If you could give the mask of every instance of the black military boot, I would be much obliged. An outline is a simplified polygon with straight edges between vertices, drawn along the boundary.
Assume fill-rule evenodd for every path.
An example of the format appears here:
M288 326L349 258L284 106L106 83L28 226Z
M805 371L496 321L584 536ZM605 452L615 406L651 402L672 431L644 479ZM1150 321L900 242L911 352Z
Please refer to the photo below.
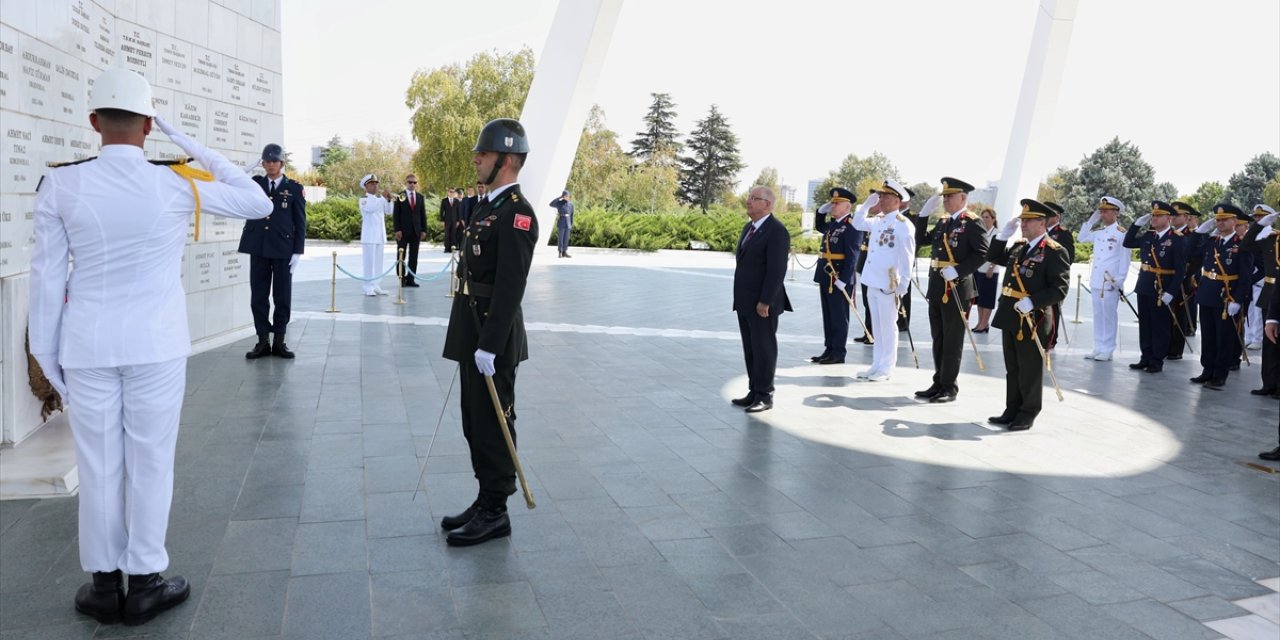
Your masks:
M129 580L129 588L124 600L123 611L123 621L125 625L133 626L145 623L159 614L184 602L190 596L190 588L186 578L177 576L167 580L157 573L142 575L130 575Z
M122 572L118 570L110 572L93 572L93 582L82 585L75 596L75 610L89 616L103 624L114 624L120 621L125 599L125 593Z
M264 357L271 354L271 347L267 337L267 335L260 335L257 343L254 348L245 354L246 359L256 359Z
M287 359L291 359L295 358L295 354L289 349L285 343L283 334L277 334L275 337L271 352L275 356Z
M481 494L475 516L459 529L449 533L446 541L449 546L473 546L497 538L509 536L511 532L510 522L506 507L506 497Z
M480 504L480 499L478 496L470 506L460 513L456 515L442 517L441 528L447 531L452 531L465 525L475 516Z

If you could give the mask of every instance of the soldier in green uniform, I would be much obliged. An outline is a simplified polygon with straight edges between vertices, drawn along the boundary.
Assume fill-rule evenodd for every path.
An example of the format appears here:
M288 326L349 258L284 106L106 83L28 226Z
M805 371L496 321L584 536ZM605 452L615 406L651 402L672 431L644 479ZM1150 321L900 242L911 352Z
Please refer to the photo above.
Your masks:
M440 526L450 532L446 542L452 546L468 546L511 535L506 506L507 497L516 491L515 464L507 447L484 377L492 377L514 441L516 420L514 386L518 364L529 357L521 306L538 234L535 214L516 183L530 148L522 125L514 119L495 119L484 127L473 150L477 179L488 187L488 196L478 202L462 240L457 276L458 283L445 340L443 357L460 363L461 419L479 489L475 502L460 514L443 518Z
M992 324L1003 331L1003 351L1006 368L1006 405L1002 414L988 419L992 424L1005 425L1010 432L1030 429L1042 406L1043 377L1045 365L1041 350L1055 325L1054 309L1065 297L1069 288L1071 263L1067 249L1048 235L1045 218L1054 212L1043 203L1030 199L1022 199L1022 215L1009 221L990 245L986 261L1006 267L1001 296ZM1023 238L1011 245L1007 244L1020 222Z

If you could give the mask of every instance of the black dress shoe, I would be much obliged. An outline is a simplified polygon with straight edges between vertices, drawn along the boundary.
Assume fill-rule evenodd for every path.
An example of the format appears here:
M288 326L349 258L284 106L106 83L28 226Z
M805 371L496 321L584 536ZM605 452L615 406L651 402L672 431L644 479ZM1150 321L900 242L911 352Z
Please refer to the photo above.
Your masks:
M930 403L944 403L956 401L957 396L956 392L948 390L944 390L928 399Z
M449 533L446 539L448 546L473 546L493 539L510 536L511 532L510 522L505 503L505 497L500 499L482 497L479 500L479 505L475 514L469 521L460 528Z
M1213 379L1215 380L1210 380L1204 383L1204 387L1210 389L1216 390L1220 390L1224 388L1226 381L1225 379Z
M465 525L474 518L479 508L480 498L478 497L473 503L462 512L456 515L442 517L441 528L447 531L452 531Z
M1013 422L1007 426L1007 430L1011 432L1029 430L1033 425L1033 421L1029 420L1019 420Z
M272 346L271 353L276 356L287 359L294 359L295 355L287 346L282 339L277 339Z
M984 334L989 333L989 327L985 328L979 329L974 329L973 328L972 333L977 334Z
M93 618L102 624L114 624L120 622L125 596L123 577L120 569L112 572L93 572L93 582L82 585L75 596L75 610Z
M810 362L817 363L824 359L828 357L827 353L822 355L810 357Z
M1264 387L1259 389L1251 390L1249 394L1261 396L1275 395L1278 389Z
M571 258L572 256L566 252L563 255L564 258Z
M1014 416L1006 414L1002 414L999 416L988 417L988 422L999 425L1010 425L1014 420Z
M842 364L846 361L843 357L839 358L829 356L818 361L817 360L817 364L823 365Z
M1148 373L1158 373L1163 371L1163 367L1152 364L1153 365L1149 365L1143 370Z
M937 383L924 390L914 392L916 398L931 398L939 394L943 390Z
M1170 355L1165 358L1168 360L1182 360L1184 356L1180 355Z
M866 344L870 344L870 342L867 336L863 335L855 339L854 341Z
M166 580L157 573L142 575L130 575L129 580L129 589L124 601L122 618L125 625L133 626L145 623L159 614L184 602L190 596L190 586L184 577L178 576Z
M420 285L415 282L407 282L402 286L409 288L420 288Z
M747 407L754 403L754 393L750 393L740 398L731 399L731 404L740 407Z
M1144 360L1139 362L1128 365L1129 369L1134 370L1142 370L1146 369L1148 365Z
M1240 363L1238 362L1229 367L1229 371L1239 371L1240 369Z
M1206 373L1202 373L1201 375L1194 377L1190 378L1189 381L1196 384L1202 384L1209 381L1212 376Z
M264 357L271 354L272 350L269 342L266 337L260 337L258 342L254 347L254 348L245 354L246 359L256 359Z
M744 410L747 413L758 413L772 409L773 404L771 399L758 399Z
M1261 459L1269 461L1280 461L1280 446L1268 452L1264 452L1257 455Z

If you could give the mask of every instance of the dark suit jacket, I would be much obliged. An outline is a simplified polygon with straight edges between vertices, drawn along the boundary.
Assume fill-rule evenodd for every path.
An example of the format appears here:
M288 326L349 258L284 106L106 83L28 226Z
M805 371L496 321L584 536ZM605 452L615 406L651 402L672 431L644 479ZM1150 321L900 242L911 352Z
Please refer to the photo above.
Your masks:
M416 240L427 228L427 222L425 212L425 202L422 193L414 192L414 206L411 207L407 192L401 194L393 204L393 231L399 231L408 236L407 240Z
M458 218L464 225L470 223L470 218L476 207L477 197L472 196L460 198L457 205L458 213Z
M460 219L458 216L459 212L457 203L451 202L449 198L443 198L440 203L440 219L444 222L446 229L454 227ZM463 222L466 223L465 219Z
M294 254L302 254L304 250L306 227L305 201L302 185L283 175L274 196L272 213L265 218L245 221L238 252L261 257L278 259L289 258ZM253 180L258 183L265 193L270 193L268 180L263 176L253 176Z
M1049 236L1056 241L1067 250L1069 259L1073 264L1075 260L1075 242L1073 234L1070 230L1059 224L1052 230L1048 232Z
M1262 240L1257 239L1264 227L1254 222L1244 236L1241 245L1243 250L1254 253L1255 263L1263 269L1265 277L1275 279L1280 277L1280 234L1273 234L1269 237ZM1276 288L1274 283L1264 283L1261 293L1256 303L1259 308L1265 310L1273 297Z
M770 215L748 241L743 242L752 223L745 225L739 237L733 288L733 309L742 313L755 313L756 304L763 302L770 305L770 315L775 316L792 309L783 284L790 252L790 235L784 224L775 215Z

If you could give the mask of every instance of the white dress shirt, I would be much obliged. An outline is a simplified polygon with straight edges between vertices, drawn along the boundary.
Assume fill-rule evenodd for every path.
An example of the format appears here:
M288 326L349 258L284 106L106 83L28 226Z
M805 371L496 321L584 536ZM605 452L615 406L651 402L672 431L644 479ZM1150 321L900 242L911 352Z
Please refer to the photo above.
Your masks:
M393 203L379 194L366 194L359 201L359 207L362 218L361 244L385 244L387 235L385 223L385 217L393 213Z
M50 170L38 189L34 213L35 245L31 259L30 300L30 344L33 355L54 357L65 368L114 367L162 362L190 355L186 302L180 276L185 241L196 203L190 182L167 167L150 164L139 147L128 145L105 145L96 160ZM215 182L196 181L202 212L231 218L258 219L271 214L272 204L257 184L220 154L201 148L197 157L214 176ZM74 268L69 268L68 259L74 257Z

